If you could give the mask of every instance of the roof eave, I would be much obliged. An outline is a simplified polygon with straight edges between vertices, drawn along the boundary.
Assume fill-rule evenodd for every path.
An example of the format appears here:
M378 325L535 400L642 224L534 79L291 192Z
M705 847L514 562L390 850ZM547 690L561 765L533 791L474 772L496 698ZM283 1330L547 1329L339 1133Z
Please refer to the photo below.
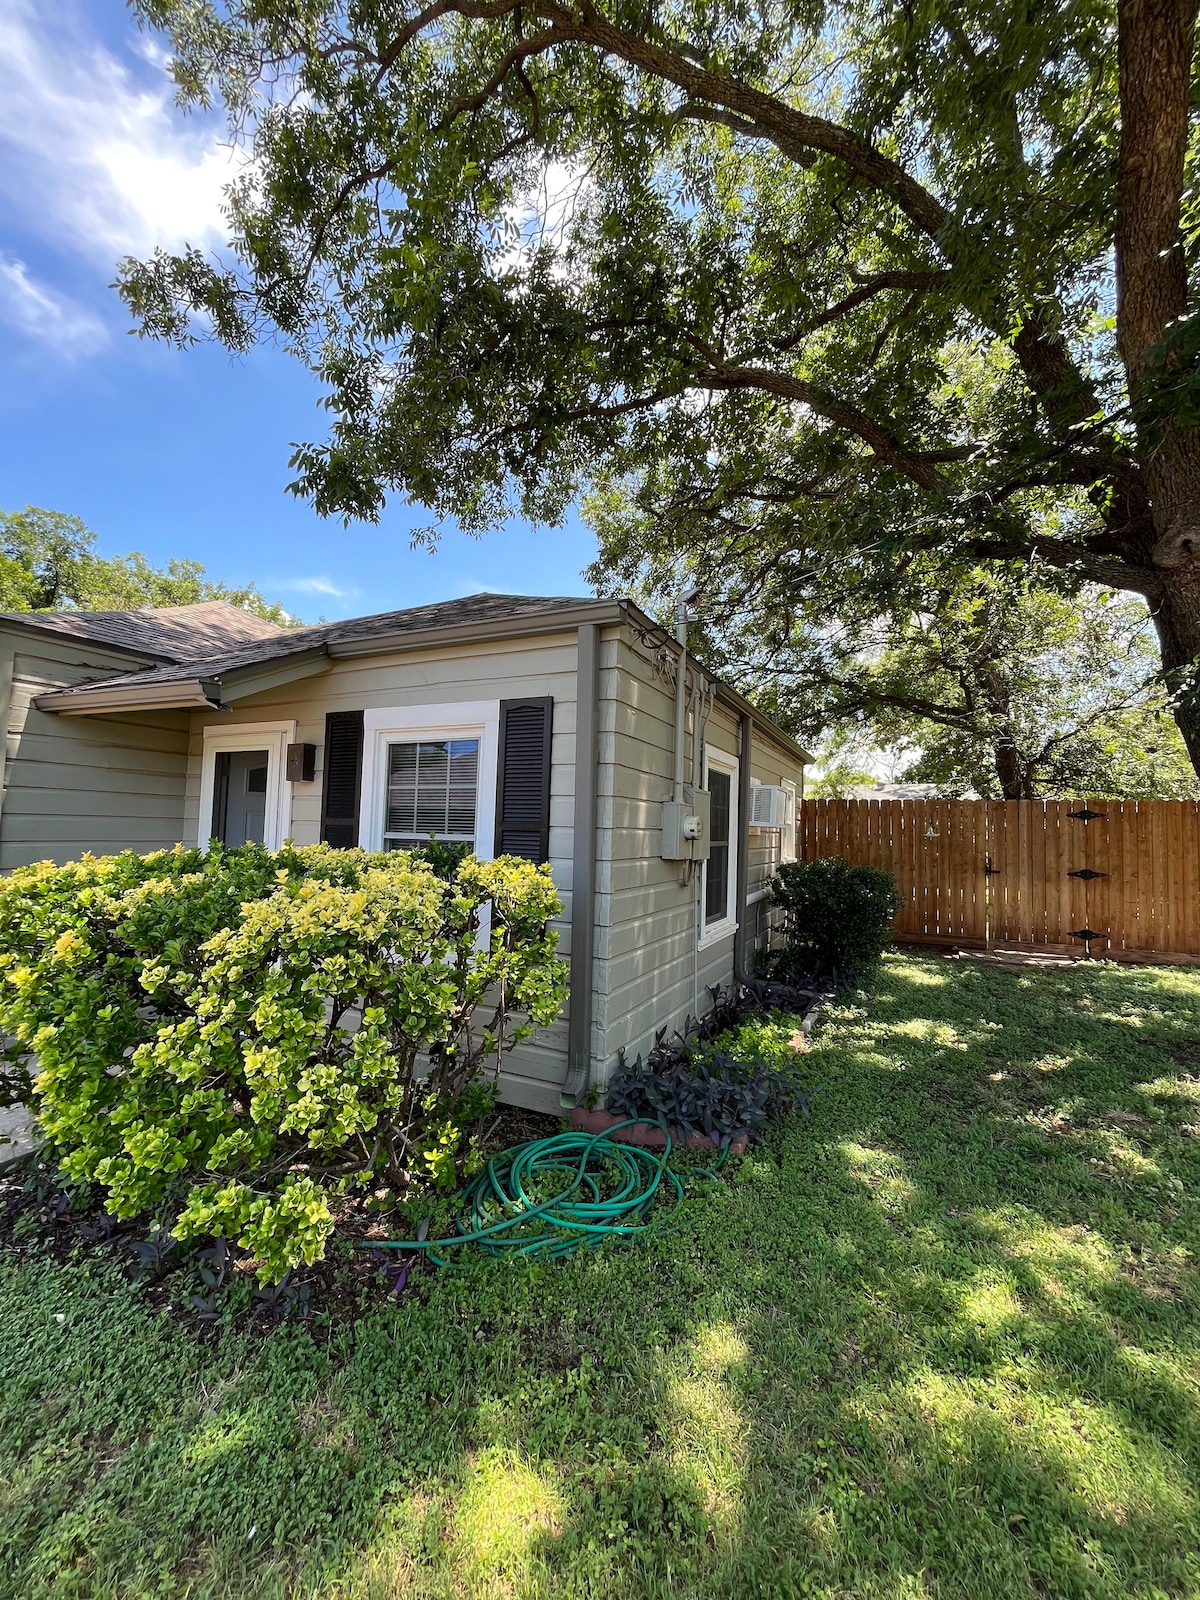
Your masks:
M567 632L584 623L620 623L623 615L620 602L612 602L569 607L526 616L471 622L329 641L328 650L332 657L390 654L460 644Z
M231 701L269 690L303 678L330 670L332 662L325 644L321 644L304 651L295 652L287 656L272 655L256 662L215 674L212 681L220 687L222 700Z
M811 764L817 758L796 741L755 705L699 663L700 668L714 684L717 698L730 709L749 716L756 727L779 747L803 765ZM645 630L661 637L663 643L668 649L678 650L679 646L670 631L652 619L631 600L622 600L621 604L625 617L638 631Z
M122 686L101 684L53 692L35 698L37 709L61 715L102 715L120 711L175 709L228 710L232 702L329 669L332 664L323 644L287 657L273 656L209 676Z
M222 704L220 684L199 678L166 684L56 691L34 697L33 703L37 710L62 716L92 716L124 712L175 709L196 709L219 710L228 709Z
M718 700L740 714L748 714L756 727L776 744L803 765L812 764L816 759L815 755L801 746L760 710L736 691L718 680L716 691Z

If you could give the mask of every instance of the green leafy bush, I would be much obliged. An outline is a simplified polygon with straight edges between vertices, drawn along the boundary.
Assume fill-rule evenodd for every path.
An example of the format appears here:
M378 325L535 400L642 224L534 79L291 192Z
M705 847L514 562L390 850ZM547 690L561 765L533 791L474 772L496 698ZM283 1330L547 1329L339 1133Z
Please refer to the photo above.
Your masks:
M832 978L845 982L858 981L876 967L890 940L890 924L903 904L891 873L831 856L819 861L783 863L771 884L771 903L783 909L782 945L767 958L772 975L790 983L806 978Z
M0 1027L16 1041L0 1083L0 1101L21 1100L33 1109L67 1176L104 1186L108 1210L125 1218L179 1203L175 1236L224 1235L255 1254L263 1282L323 1255L338 1194L382 1181L400 1189L420 1175L446 1186L468 1144L466 1123L480 1112L480 1085L496 1078L504 1051L557 1016L566 993L566 970L546 921L560 909L548 871L514 858L461 860L447 878L420 856L310 848L213 847L208 853L181 850L30 866L0 881Z

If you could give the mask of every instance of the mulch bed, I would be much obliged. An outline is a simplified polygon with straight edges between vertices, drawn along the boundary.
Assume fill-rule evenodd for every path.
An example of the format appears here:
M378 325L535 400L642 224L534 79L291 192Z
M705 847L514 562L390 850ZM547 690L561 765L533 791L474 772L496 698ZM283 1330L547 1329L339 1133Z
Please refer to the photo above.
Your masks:
M104 1212L101 1190L62 1185L54 1169L34 1156L25 1158L0 1176L0 1257L21 1260L49 1257L63 1264L92 1256L113 1261L128 1280L140 1283L146 1305L194 1327L201 1336L214 1341L229 1324L270 1328L284 1321L305 1321L316 1338L382 1304L420 1295L422 1276L430 1271L419 1258L405 1258L394 1252L360 1248L370 1240L396 1237L402 1220L364 1207L362 1200L348 1199L336 1214L336 1225L324 1260L291 1274L278 1291L258 1291L251 1259L186 1245L164 1251L143 1218L123 1223ZM519 1144L551 1136L562 1128L560 1118L502 1105L488 1118L481 1140L488 1157Z

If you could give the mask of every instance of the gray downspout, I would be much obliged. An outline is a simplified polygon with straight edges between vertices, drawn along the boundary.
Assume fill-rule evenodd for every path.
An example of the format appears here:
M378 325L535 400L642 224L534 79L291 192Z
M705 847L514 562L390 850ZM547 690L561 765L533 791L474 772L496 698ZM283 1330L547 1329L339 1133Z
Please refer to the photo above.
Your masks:
M577 669L570 975L570 1005L568 1023L568 1066L561 1097L565 1105L576 1102L586 1091L591 1074L595 900L596 824L599 668L597 623L580 624L577 634Z
M0 735L3 739L0 749L0 815L2 811L7 791L7 755L11 716L15 665L15 645L8 644L0 652Z
M748 713L743 712L740 717L739 763L738 772L738 833L735 884L737 923L734 941L734 977L738 983L746 981L745 957L747 904L749 865L748 859L752 745L752 719Z

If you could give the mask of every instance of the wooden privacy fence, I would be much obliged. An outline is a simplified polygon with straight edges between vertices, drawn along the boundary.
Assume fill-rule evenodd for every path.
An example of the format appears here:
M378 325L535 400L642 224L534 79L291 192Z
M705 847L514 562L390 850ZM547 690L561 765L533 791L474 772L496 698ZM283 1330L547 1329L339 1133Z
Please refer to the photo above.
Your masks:
M894 872L905 904L894 926L899 938L977 946L1004 945L1063 946L1117 957L1144 952L1200 956L1200 802L1167 800L1093 801L807 800L802 804L797 854L806 861L837 855Z

